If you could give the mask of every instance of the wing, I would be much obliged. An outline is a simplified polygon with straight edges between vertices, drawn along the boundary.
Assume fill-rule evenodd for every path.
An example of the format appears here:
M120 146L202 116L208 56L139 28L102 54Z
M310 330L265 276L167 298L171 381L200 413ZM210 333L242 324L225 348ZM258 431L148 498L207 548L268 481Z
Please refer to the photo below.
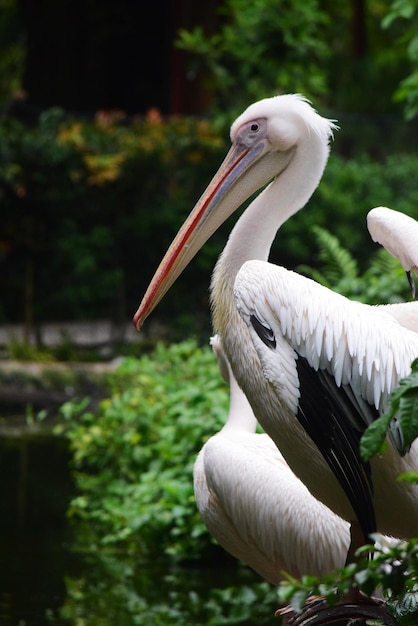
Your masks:
M386 207L377 207L368 212L367 218L367 226L373 240L384 246L389 253L399 260L405 270L418 267L418 222L411 217L401 212L390 209Z
M282 377L280 357L284 342L293 350L299 383L299 397L296 407L290 407L315 443L343 487L367 535L374 526L370 469L361 459L358 449L359 440L366 427L384 410L389 395L403 377L408 374L412 360L418 355L418 336L400 325L382 310L349 300L300 275L264 262L252 261L244 264L236 279L235 290L237 307L248 328L266 377L279 395L280 389L276 382ZM391 437L400 452L404 452L399 427L394 422Z
M310 366L307 359L295 354L295 362L299 384L299 400L295 415L307 433L318 447L327 463L338 479L347 496L360 523L366 542L371 534L376 532L376 522L373 504L373 486L369 464L362 460L359 450L359 442L363 429L357 415L357 409L345 386L338 388L327 370L316 370ZM267 352L261 343L271 351L277 351L277 341L273 331L258 319L254 314L250 316L251 325L261 341L256 349L259 355ZM267 359L260 358L265 372L270 371L265 366Z
M372 307L346 298L307 278L278 266L259 261L250 261L244 264L237 276L235 284L236 307L249 328L253 328L251 316L256 317L265 328L269 329L270 341L282 338L297 355L304 357L314 370L326 370L332 377L336 387L346 386L352 395L352 402L357 405L357 413L365 428L377 415L368 409L373 406L380 413L385 410L390 393L398 386L400 379L409 374L412 361L418 356L418 334L400 325L395 318L385 312L385 307ZM270 367L274 368L274 362L268 356Z
M349 542L349 525L316 500L290 469L273 442L267 435L233 432L229 438L221 433L211 438L204 447L200 465L195 472L195 494L199 509L210 532L230 553L246 562L267 579L277 584L282 569L296 576L307 574L322 574L344 564ZM203 468L206 485L205 503L198 492Z
M300 397L297 418L319 449L345 491L363 531L366 543L372 533L376 532L376 520L373 503L373 486L370 465L361 458L359 444L362 432L358 418L357 407L351 402L351 398L344 386L337 388L333 379L325 370L315 371L304 358L300 357L297 362L297 368L300 384Z

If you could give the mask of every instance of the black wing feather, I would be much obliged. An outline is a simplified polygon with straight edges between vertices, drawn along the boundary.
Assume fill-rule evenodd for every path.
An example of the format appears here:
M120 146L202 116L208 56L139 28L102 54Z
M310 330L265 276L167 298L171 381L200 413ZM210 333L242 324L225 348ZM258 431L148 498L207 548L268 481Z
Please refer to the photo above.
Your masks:
M296 364L300 383L300 398L297 416L299 421L319 449L343 488L351 504L359 522L366 541L370 540L369 535L376 531L376 521L373 503L373 487L370 464L362 459L359 449L360 439L365 429L365 425L344 386L338 387L333 377L325 370L314 370L305 358L299 356Z

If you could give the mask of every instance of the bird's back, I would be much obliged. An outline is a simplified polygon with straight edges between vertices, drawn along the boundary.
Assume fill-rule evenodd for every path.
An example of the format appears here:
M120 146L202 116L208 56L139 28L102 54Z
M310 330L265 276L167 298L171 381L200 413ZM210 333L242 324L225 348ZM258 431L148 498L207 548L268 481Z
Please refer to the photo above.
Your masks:
M209 531L226 550L249 565L262 576L274 584L279 583L283 569L295 577L305 574L321 575L344 564L349 542L349 525L312 497L307 489L295 476L270 438L264 434L234 433L221 431L206 443L196 462L194 476L196 502L202 517Z

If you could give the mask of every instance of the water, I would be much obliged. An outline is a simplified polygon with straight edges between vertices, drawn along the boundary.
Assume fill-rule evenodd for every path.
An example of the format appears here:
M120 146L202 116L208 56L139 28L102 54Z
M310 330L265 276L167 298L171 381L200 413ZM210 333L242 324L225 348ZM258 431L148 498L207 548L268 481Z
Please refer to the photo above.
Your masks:
M47 431L26 429L1 435L0 445L0 626L160 626L184 626L191 624L198 626L220 626L224 624L259 624L278 623L273 616L277 603L271 588L247 568L238 568L233 558L224 558L217 564L206 567L201 563L184 564L180 567L168 562L140 563L134 555L107 553L94 550L81 554L74 551L74 530L66 516L67 506L75 491L68 468L69 454L66 441L52 436Z
M66 594L64 575L68 553L66 549L70 540L65 512L72 493L72 485L68 470L69 455L65 441L53 438L41 430L35 432L25 431L19 434L15 431L2 435L0 442L0 625L44 624L46 611L53 613L62 603Z

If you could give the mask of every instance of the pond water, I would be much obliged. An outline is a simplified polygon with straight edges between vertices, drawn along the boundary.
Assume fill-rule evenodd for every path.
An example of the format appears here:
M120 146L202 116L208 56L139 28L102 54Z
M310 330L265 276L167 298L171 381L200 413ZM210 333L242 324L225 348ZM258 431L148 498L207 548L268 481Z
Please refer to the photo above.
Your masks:
M247 568L238 568L233 558L208 567L195 563L178 567L168 562L156 563L139 563L133 556L101 553L93 550L83 554L75 553L71 526L66 516L67 505L74 491L68 468L69 455L65 441L41 431L0 436L0 626L135 626L184 626L188 625L215 626L226 624L266 624L279 622L273 615L277 602L274 591Z

